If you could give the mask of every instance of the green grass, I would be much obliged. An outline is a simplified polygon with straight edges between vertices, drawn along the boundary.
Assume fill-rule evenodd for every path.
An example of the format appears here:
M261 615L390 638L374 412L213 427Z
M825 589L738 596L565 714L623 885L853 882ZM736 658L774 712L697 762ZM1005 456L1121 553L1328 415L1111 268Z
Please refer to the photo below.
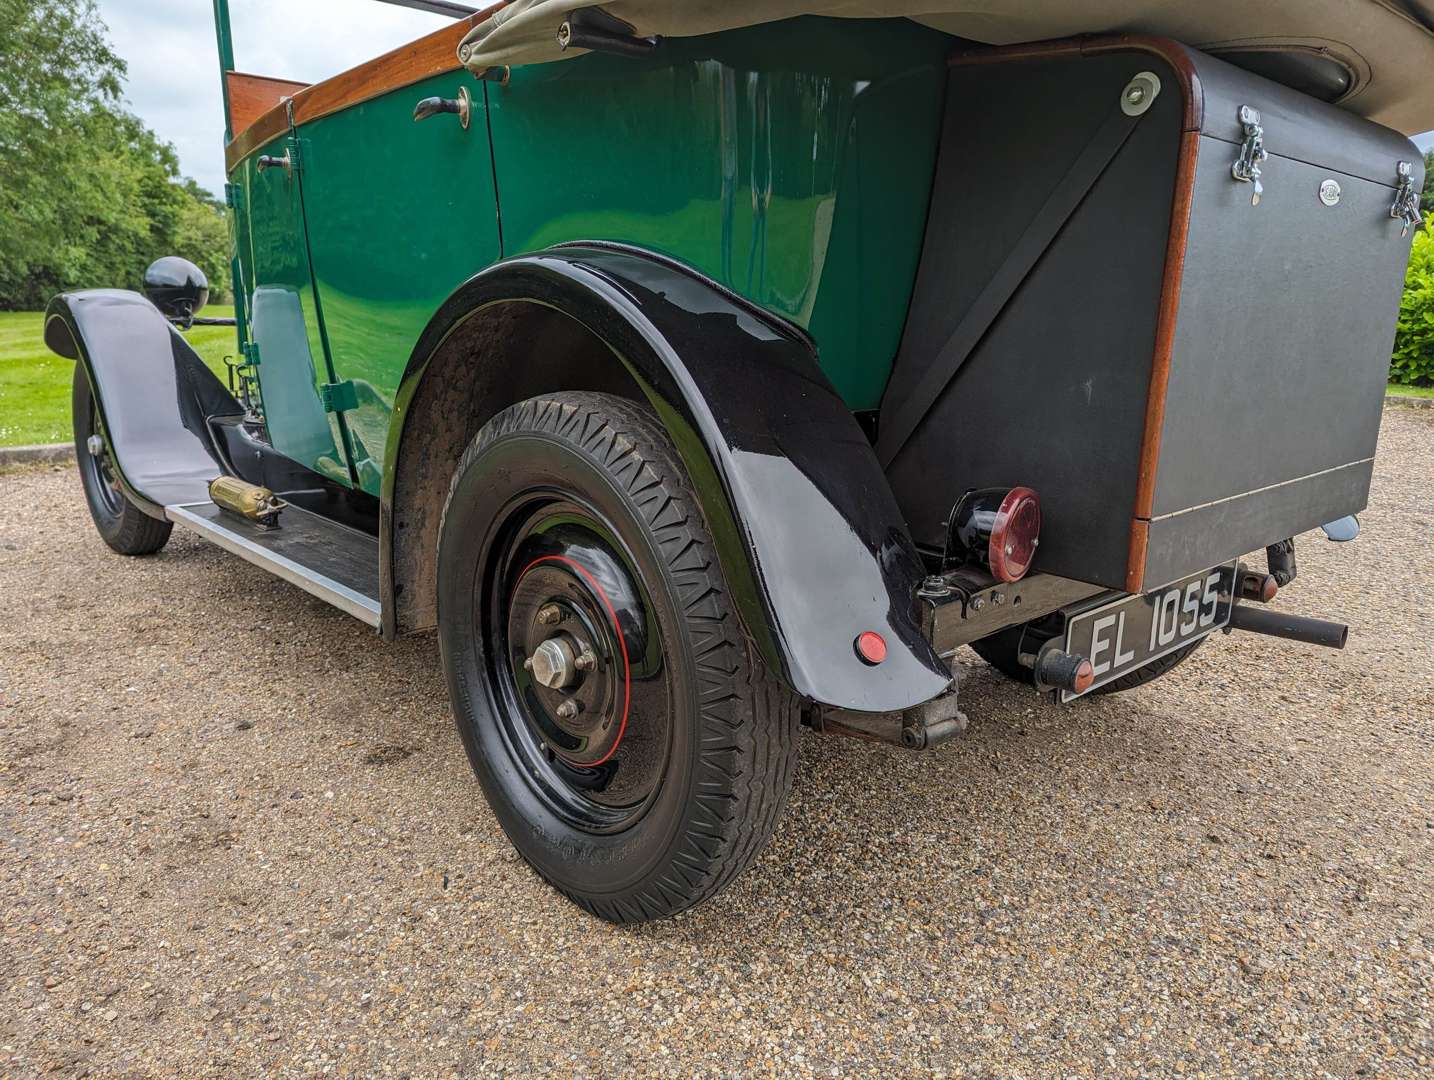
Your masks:
M1392 395L1410 396L1424 398L1434 398L1434 387L1424 387L1395 384L1389 384L1386 392Z
M43 314L36 312L0 312L0 446L63 442L71 440L70 399L74 362L49 352L42 340ZM211 369L227 382L223 356L234 351L235 337L233 326L195 327L185 336ZM204 316L233 317L233 308L213 304L202 311Z
M71 440L70 399L73 362L53 354L44 346L42 338L43 314L36 312L0 312L0 446L63 442ZM194 327L185 336L215 374L228 383L223 356L233 353L235 345L234 327ZM1388 393L1434 398L1434 388L1389 385ZM233 308L213 304L202 311L205 316L232 317Z

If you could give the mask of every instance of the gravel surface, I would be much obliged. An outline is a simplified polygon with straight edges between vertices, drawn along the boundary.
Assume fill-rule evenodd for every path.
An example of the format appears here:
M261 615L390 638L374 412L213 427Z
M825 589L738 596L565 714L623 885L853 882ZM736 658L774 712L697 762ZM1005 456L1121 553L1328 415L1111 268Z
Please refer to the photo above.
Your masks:
M0 1076L409 1075L780 1076L1412 1076L1434 1067L1434 705L1433 412L1387 410L1373 501L1360 542L1342 547L1306 537L1285 607L1354 624L1343 655L1257 637L1217 637L1164 683L1061 710L1007 684L963 650L968 736L925 756L806 732L794 795L775 839L755 866L716 901L673 921L624 931L588 918L543 885L507 846L470 773L449 715L432 639L383 645L358 623L217 549L177 532L161 556L133 561L109 553L91 529L73 471L54 467L0 476Z

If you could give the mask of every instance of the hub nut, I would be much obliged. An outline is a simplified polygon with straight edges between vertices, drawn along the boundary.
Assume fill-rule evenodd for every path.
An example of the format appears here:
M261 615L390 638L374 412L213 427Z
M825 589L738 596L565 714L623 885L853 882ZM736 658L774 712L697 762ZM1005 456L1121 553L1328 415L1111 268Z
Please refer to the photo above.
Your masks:
M544 640L524 665L542 685L551 689L561 689L571 684L577 676L577 664L572 647L562 635Z
M555 625L562 620L563 614L560 608L555 604L546 604L537 612L537 621L543 625Z
M594 670L597 666L597 659L594 653L585 650L576 657L575 665L579 671L589 671Z
M576 699L568 699L560 704L556 710L556 713L559 718L566 720L570 720L576 717L579 712L581 707L579 703Z

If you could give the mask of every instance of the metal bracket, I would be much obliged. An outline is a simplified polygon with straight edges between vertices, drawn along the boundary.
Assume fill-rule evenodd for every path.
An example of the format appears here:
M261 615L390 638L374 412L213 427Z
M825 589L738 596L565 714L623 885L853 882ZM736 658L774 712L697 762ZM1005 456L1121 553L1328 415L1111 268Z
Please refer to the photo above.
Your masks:
M1400 161L1397 166L1397 176L1398 180L1393 203L1390 210L1390 217L1403 223L1401 237L1407 237L1410 229L1419 225L1422 219L1420 209L1420 193L1416 190L1413 180L1413 167L1410 161Z
M1253 184L1252 205L1257 206L1263 193L1261 164L1268 159L1268 153L1264 145L1264 134L1259 111L1248 105L1241 105L1238 116L1244 135L1239 155L1232 167L1232 176L1237 182Z
M357 396L355 384L350 380L340 382L319 384L320 399L325 412L345 412L357 408Z
M240 184L226 182L224 186L226 205L237 213L244 209L244 189Z

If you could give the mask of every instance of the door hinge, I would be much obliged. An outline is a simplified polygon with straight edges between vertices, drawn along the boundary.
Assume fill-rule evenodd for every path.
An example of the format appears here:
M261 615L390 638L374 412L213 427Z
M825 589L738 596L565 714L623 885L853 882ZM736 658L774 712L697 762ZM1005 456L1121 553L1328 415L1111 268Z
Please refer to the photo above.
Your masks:
M243 187L237 184L225 182L225 199L226 205L237 213L243 211Z
M260 362L260 352L258 344L252 341L244 344L242 351L248 365L255 367L259 366Z
M320 399L325 412L344 412L357 408L357 396L355 384L350 380L319 385Z

